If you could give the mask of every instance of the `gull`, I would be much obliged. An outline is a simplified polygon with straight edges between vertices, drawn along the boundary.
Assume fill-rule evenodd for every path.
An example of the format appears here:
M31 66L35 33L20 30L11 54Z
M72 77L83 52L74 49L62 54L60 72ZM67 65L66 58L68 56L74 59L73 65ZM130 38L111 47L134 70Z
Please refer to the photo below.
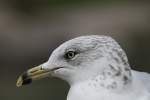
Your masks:
M21 74L17 81L16 85L19 87L30 83L34 80L40 79L42 78L51 76L59 78L68 82L70 86L70 89L66 100L150 100L150 74L133 70L131 68L126 55L124 51L120 46L113 38L109 36L97 35L89 35L87 36L83 36L77 37L66 42L61 45L53 51L48 61L36 67L30 69Z

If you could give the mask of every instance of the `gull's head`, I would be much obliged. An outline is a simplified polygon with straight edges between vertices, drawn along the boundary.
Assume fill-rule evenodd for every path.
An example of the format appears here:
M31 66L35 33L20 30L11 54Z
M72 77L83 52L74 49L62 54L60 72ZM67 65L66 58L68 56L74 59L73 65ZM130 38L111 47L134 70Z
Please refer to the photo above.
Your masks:
M44 77L51 76L57 77L67 81L71 84L76 82L83 81L96 76L97 74L104 73L103 71L108 68L108 66L114 71L118 69L112 68L114 66L120 66L120 68L122 68L121 66L125 66L126 70L130 67L129 66L127 58L124 52L119 45L115 40L108 36L104 36L92 35L90 36L83 36L72 39L64 43L54 50L49 59L46 63L42 64L39 66L31 69L22 74L19 78L17 82L17 86L19 86L30 83L33 80L39 79Z

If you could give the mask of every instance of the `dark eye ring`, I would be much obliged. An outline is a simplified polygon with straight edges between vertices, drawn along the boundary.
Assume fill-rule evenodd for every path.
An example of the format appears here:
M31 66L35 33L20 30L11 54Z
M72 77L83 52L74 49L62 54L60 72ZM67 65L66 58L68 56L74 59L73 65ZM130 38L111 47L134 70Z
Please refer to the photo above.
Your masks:
M75 51L69 51L65 54L65 58L68 59L73 59L77 54L77 52Z

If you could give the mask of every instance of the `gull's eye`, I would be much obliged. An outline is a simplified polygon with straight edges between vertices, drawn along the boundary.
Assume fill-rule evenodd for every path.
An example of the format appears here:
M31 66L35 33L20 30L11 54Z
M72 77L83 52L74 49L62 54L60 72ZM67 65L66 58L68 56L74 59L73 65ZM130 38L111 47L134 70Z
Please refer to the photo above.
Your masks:
M68 59L73 59L77 54L77 52L75 51L69 51L65 54L65 58Z

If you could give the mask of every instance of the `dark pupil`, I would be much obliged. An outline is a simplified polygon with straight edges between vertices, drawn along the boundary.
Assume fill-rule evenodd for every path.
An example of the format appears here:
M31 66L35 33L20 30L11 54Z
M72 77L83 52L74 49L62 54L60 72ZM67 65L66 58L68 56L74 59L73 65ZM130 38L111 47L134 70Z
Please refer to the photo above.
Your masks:
M66 54L66 58L71 59L75 56L75 52L71 51L70 51Z

